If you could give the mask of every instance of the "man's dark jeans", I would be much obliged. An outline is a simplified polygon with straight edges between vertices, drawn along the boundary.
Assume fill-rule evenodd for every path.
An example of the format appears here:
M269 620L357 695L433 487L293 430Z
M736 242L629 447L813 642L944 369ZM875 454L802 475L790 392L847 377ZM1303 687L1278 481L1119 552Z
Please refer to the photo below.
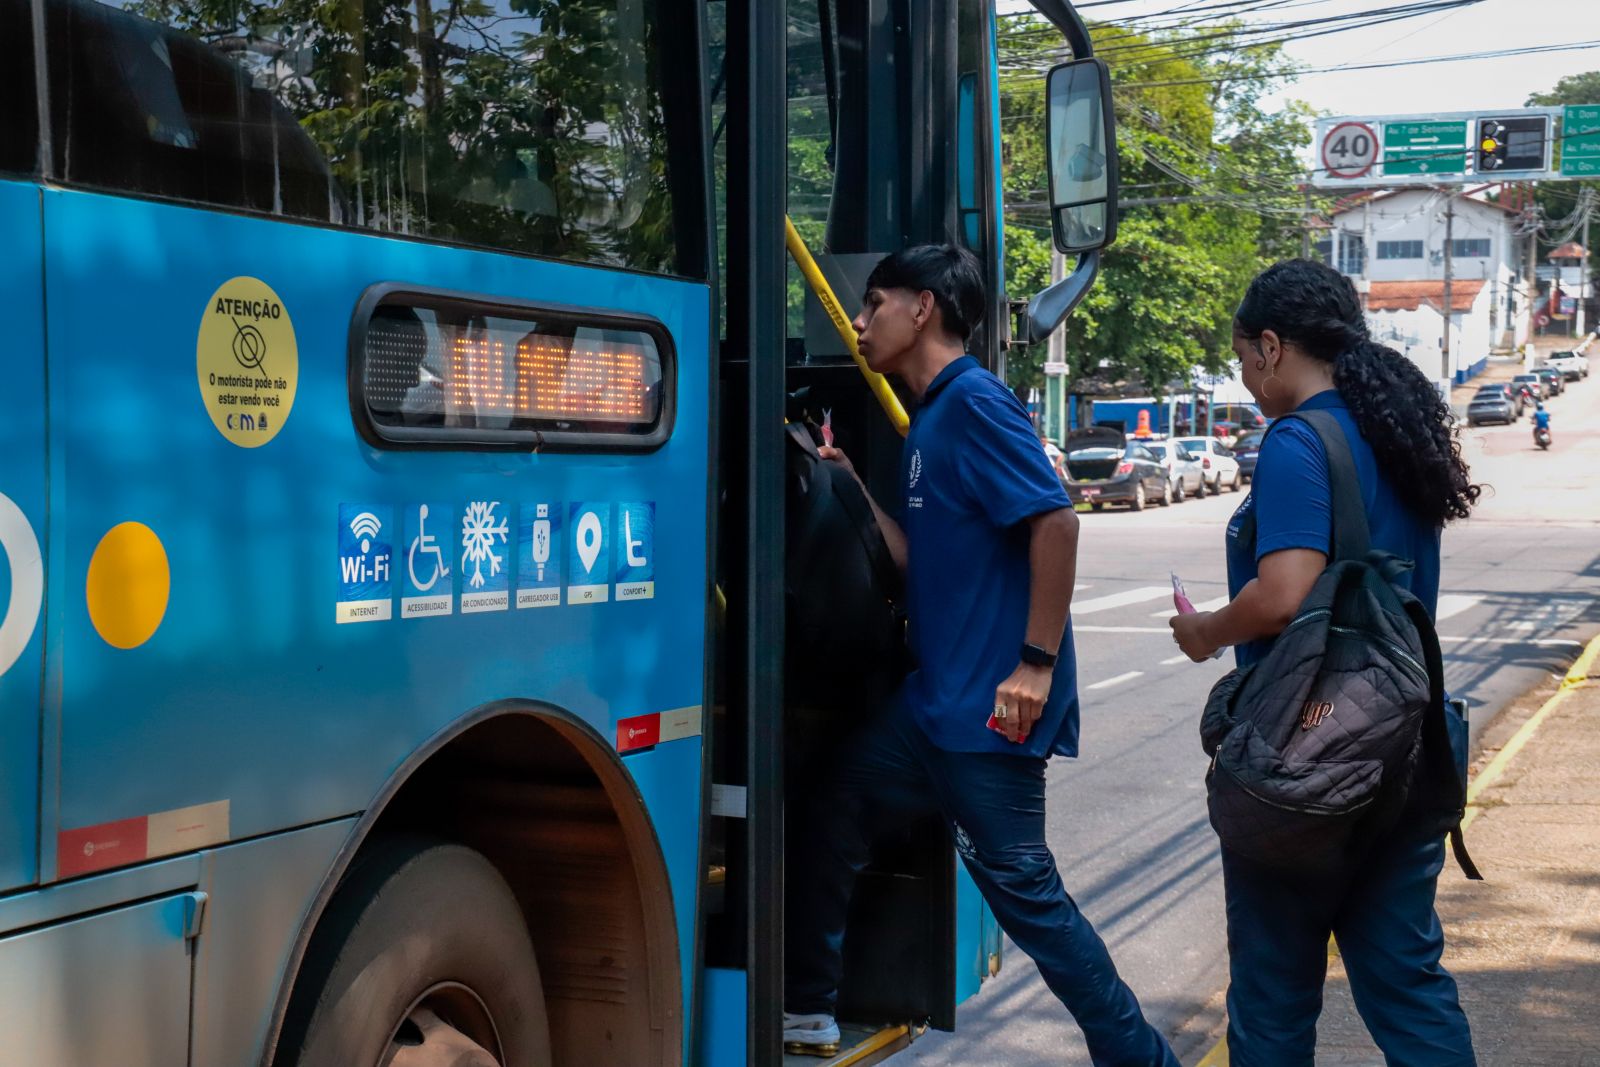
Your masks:
M945 752L934 746L897 700L894 708L852 740L827 782L789 815L786 911L786 1010L799 1013L835 1012L847 911L856 877L868 862L873 839L933 811L943 814L964 862L1007 935L1037 963L1045 981L1081 1026L1094 1064L1179 1067L1162 1036L1147 1023L1132 992L1119 977L1104 944L1064 888L1045 840L1045 760L1004 755Z

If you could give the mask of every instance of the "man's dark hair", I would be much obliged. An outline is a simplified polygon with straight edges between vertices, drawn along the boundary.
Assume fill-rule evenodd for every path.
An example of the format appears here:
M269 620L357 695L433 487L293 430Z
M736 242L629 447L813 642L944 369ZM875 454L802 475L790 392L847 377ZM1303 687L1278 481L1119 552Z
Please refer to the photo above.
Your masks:
M984 317L985 299L982 269L977 257L967 249L953 244L926 244L910 247L885 257L873 270L867 280L867 288L904 289L914 292L930 291L941 312L944 328L965 342Z

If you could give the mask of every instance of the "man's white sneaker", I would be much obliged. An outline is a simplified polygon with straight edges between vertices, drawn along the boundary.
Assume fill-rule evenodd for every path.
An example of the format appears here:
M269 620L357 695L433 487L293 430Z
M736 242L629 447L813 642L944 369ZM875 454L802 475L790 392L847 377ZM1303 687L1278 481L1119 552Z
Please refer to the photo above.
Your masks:
M789 1053L830 1057L838 1054L840 1046L840 1030L833 1016L824 1013L812 1014L794 1014L785 1012L783 1019L783 1037L785 1051Z

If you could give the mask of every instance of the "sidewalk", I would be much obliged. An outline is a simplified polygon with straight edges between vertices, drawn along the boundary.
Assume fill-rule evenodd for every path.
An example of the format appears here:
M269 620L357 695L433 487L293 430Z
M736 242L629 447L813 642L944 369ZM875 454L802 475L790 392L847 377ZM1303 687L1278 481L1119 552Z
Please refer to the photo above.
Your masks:
M1466 840L1487 881L1468 882L1449 858L1439 884L1438 910L1446 928L1445 965L1458 979L1481 1067L1600 1067L1600 671L1600 639L1593 641L1558 692L1553 686L1522 707L1509 708L1488 736ZM1319 1067L1382 1064L1382 1060L1355 1012L1341 963L1335 958L1331 962L1317 1055Z

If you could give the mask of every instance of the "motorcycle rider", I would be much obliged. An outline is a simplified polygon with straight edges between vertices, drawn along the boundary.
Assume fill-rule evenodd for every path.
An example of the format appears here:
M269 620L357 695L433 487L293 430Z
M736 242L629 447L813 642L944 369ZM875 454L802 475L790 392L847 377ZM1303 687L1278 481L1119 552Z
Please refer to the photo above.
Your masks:
M1534 415L1534 436L1537 443L1540 439L1541 433L1548 442L1550 427L1550 415L1542 403L1538 401Z

